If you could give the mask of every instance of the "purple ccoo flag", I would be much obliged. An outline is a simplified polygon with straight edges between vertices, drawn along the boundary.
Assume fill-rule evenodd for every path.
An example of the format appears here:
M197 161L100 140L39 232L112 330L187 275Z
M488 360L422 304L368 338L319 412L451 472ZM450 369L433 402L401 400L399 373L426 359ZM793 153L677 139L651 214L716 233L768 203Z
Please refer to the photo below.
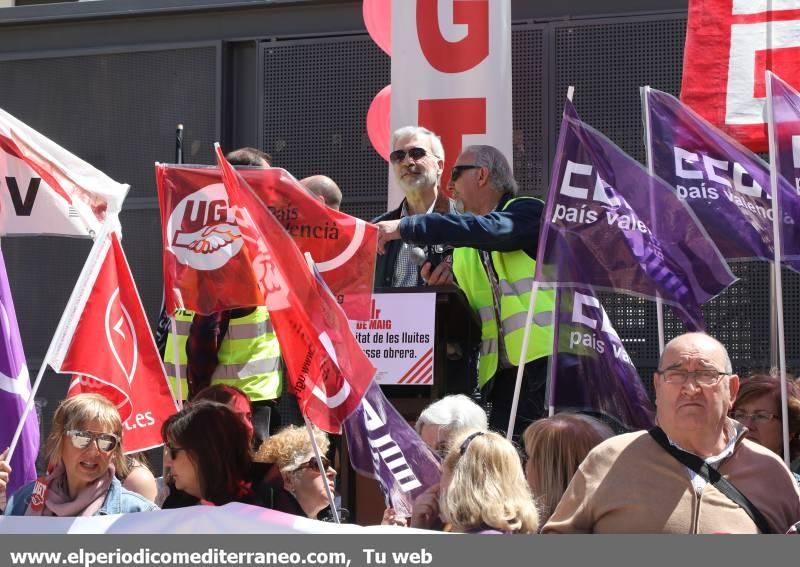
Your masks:
M702 329L704 325L700 306L718 294L736 280L728 266L691 211L677 196L675 190L662 180L648 174L644 168L601 134L580 120L571 102L567 101L565 107L537 255L536 280L571 287L591 286L595 288L630 293L652 299L659 297L671 306L690 329Z
M672 96L656 90L645 88L652 142L651 155L654 174L669 182L694 212L726 259L757 259L772 261L774 257L772 218L773 213L769 166L762 159L710 124ZM784 262L794 270L800 271L800 199L790 183L782 178L778 185L782 215ZM776 123L779 110L776 105Z
M654 409L638 373L599 300L590 288L557 288L556 315L557 324L554 339L555 364L551 365L550 396L550 405L559 410L566 409L588 411L609 417L628 430L647 429L653 426Z
M26 404L31 392L28 373L16 316L2 253L0 251L0 454L10 445ZM28 415L10 464L12 471L5 496L10 497L18 488L36 478L36 463L39 447L39 427L36 412L32 410Z
M798 206L800 191L800 94L774 74L768 73L771 84L776 155L771 158L775 160L777 169L782 178L779 182L780 209L784 218L782 237L783 261L793 266L800 265L800 245L797 225L800 221ZM788 184L788 191L783 188Z
M377 382L373 380L359 406L345 422L346 437L351 464L360 474L378 480L384 493L399 516L410 517L414 498L431 486L439 482L441 471L438 460L413 429L386 398Z

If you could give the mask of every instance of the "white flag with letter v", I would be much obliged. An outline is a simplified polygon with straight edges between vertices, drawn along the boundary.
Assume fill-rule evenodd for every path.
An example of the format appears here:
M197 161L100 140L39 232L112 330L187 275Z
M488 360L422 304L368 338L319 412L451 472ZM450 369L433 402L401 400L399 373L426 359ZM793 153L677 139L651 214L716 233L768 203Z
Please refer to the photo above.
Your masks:
M13 235L37 235L44 234L94 238L107 213L119 213L129 187L114 180L6 112L0 108L0 236Z

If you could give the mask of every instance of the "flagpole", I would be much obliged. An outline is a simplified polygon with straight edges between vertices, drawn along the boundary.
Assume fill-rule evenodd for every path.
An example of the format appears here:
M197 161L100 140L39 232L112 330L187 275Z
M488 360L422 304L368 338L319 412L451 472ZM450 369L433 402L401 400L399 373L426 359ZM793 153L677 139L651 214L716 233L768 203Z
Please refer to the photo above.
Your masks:
M77 318L73 316L77 305L85 294L86 283L92 276L96 277L99 266L98 259L107 248L108 236L111 225L119 223L115 216L109 216L104 222L90 250L85 263L69 298L52 339L41 362L39 370L10 445L6 460L10 462L20 438L28 415L32 409L35 401L35 396L38 391L44 374L52 358L54 348L63 346L55 343L63 337L67 326L77 325Z
M506 438L510 441L512 440L521 388L521 384L524 371L526 354L527 353L533 320L533 316L535 308L536 296L538 292L539 282L534 279L532 285L522 344L518 364L515 386ZM500 321L497 321L499 335L502 331L500 325ZM500 341L503 337L498 337Z
M324 478L323 482L330 505L331 511L336 524L340 524L341 523L338 511L336 507L334 497L327 480L327 470L323 464L319 448L315 438L314 432L311 424L307 416L303 413L303 417L308 431L312 446L319 469L320 473Z
M781 391L781 403L784 459L787 465L790 466L788 415L787 387L784 332L782 282L781 245L780 224L781 220L780 201L778 190L777 152L775 136L774 111L772 96L772 74L768 69L765 74L766 82L769 148L770 156L770 185L771 189L773 217L772 221L773 229L774 253L773 269L774 277L774 294L775 312L777 327L777 346Z
M302 413L306 425L320 473L324 478L323 482L335 523L339 524L341 523L338 511L336 508L334 497L327 480L327 471L322 462L318 445L315 438L312 426L306 414ZM314 267L314 261L309 251L303 254L309 269L313 275Z
M553 325L553 352L550 363L549 382L549 387L547 388L548 404L548 417L553 417L555 413L555 394L554 396L558 354L558 347L560 339L560 327L561 287L557 285L555 289L555 299Z
M549 366L548 386L546 389L546 393L548 401L548 417L553 417L555 413L554 399L555 379L556 374L558 353L559 319L555 314L559 313L560 303L560 287L556 285L555 290L554 323L552 356ZM566 97L571 103L573 100L575 87L571 84L568 88ZM526 340L527 338L528 328L526 328ZM516 389L515 402L518 395ZM511 441L511 436L507 438ZM513 430L513 426L509 429ZM525 343L526 347L527 350L527 343Z
M646 149L647 171L651 177L655 177L652 155L652 136L648 95L650 90L649 85L642 88L642 98L645 128L645 143ZM663 352L665 344L664 322L663 301L658 293L656 300L657 325L658 331L659 358ZM651 201L651 218L655 223L655 213L652 209L652 198Z

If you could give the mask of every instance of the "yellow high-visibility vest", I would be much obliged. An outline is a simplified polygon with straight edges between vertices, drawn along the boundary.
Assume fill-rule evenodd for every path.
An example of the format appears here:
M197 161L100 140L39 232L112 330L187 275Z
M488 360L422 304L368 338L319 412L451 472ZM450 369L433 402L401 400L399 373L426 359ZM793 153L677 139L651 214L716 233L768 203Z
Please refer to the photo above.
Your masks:
M522 356L522 344L536 263L522 250L507 252L491 252L491 260L499 280L500 294L500 325L498 326L490 280L477 249L469 248L456 248L453 257L453 270L459 286L464 291L471 306L478 314L481 320L481 342L478 378L479 387L483 387L496 373L499 361L499 344L501 328L506 353L510 363L516 366L550 355L552 351L555 294L553 290L541 290L537 292L532 329L526 354ZM530 197L519 197L506 202L504 209L516 200Z
M244 391L252 401L275 399L282 393L282 379L280 365L280 348L266 308L262 306L257 308L251 313L243 317L230 319L228 329L218 352L218 364L212 376L211 384L226 384L237 387ZM182 398L186 399L188 393L186 345L194 313L186 310L179 310L175 313L177 336L169 335L165 349L164 362L173 393L177 392L174 358L174 345L177 340L181 380Z

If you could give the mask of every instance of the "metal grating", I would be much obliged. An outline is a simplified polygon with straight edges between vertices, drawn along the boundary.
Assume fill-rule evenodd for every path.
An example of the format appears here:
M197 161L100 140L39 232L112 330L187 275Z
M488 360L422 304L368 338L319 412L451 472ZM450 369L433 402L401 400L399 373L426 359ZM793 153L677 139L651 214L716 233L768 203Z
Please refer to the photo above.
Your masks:
M90 249L92 241L79 239L48 237L9 237L2 240L2 248L24 347L30 371L34 373L38 370L39 362L44 356L51 339Z
M523 193L543 197L546 193L546 173L549 168L545 131L545 93L546 83L543 79L545 74L544 47L544 29L540 26L535 28L515 28L512 32L512 89L513 111L513 161L514 175Z
M367 136L365 124L367 110L374 97L390 80L390 60L367 36L339 38L310 41L269 42L262 45L264 63L263 148L273 156L276 165L291 171L298 178L317 173L329 175L340 185L344 194L343 210L355 216L370 219L385 211L387 166L372 148ZM549 167L544 129L544 27L525 27L512 31L513 135L515 174L524 193L544 194L546 172Z
M160 310L163 293L161 224L158 208L123 210L120 218L123 230L123 236L122 245L129 264L151 328L155 328Z
M216 139L217 95L217 46L179 49L0 61L0 106L4 109L118 181L131 184L130 198L156 196L152 163L157 161L169 162L174 159L175 126L181 122L185 124L184 151L186 162L213 163L213 143Z
M555 29L554 85L551 114L554 126L551 147L555 147L565 97L569 85L575 86L574 103L583 120L599 130L636 159L644 161L643 131L639 87L645 85L678 95L681 78L686 22L684 17L665 19L661 17L647 20L620 20L559 25Z
M566 88L570 85L576 86L575 104L583 119L606 135L632 156L644 163L643 125L638 87L646 84L677 95L680 87L686 18L637 17L612 20L562 23L554 25L553 81L549 114L553 124L550 140L551 147L555 147ZM726 345L736 370L743 373L770 367L769 296L769 264L761 262L731 263L731 269L741 280L704 307L707 331ZM652 395L652 374L658 363L656 303L622 295L602 294L603 304ZM791 323L800 317L800 275L783 270L787 360L790 369L800 367L800 334ZM685 329L668 307L665 311L665 336L668 341Z
M172 161L174 154L174 133L177 122L185 123L184 152L186 161L213 162L212 143L217 139L217 46L187 48L0 61L0 106L115 179L132 185L128 204L121 216L124 234L123 244L148 316L152 324L161 302L161 235L153 169L154 161ZM89 240L49 237L16 237L2 239L3 250L32 381L38 369L90 248ZM49 431L53 412L66 391L68 378L47 371L36 401L44 435ZM146 198L132 209L130 199Z
M263 149L273 155L274 165L285 168L298 178L314 174L328 175L337 182L343 193L343 211L362 218L372 218L386 210L387 165L371 146L366 129L366 114L374 96L390 82L390 60L367 35L354 38L339 38L297 42L270 42L262 44L263 68Z

